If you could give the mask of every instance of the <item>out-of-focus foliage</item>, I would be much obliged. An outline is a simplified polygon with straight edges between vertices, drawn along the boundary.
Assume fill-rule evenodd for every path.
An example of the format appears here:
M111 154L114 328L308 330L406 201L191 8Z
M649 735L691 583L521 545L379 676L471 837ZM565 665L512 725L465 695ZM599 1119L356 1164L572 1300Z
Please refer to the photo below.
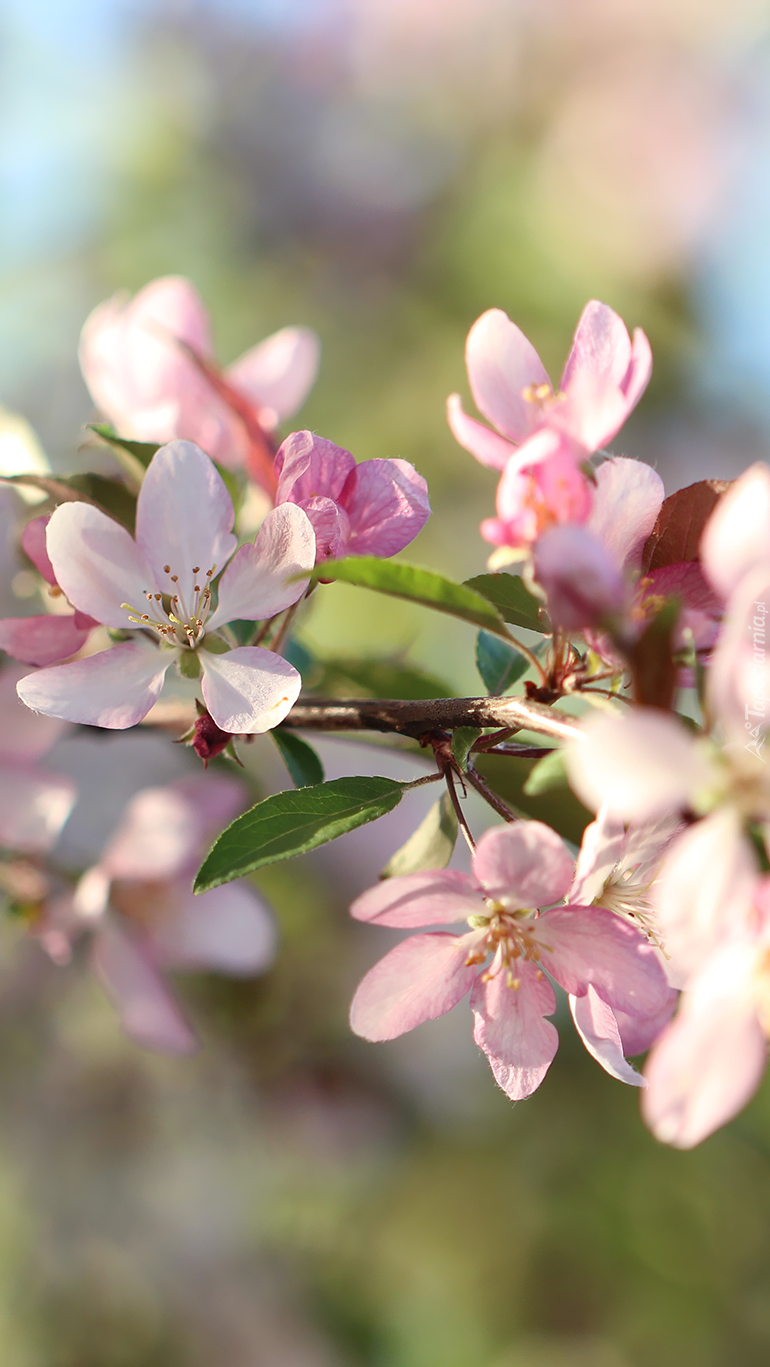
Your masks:
M657 462L671 489L703 475L732 475L763 449L761 433L732 408L744 378L766 405L761 368L732 344L743 293L723 264L759 199L756 149L766 137L766 11L758 0L540 0L284 0L138 7L88 0L74 7L12 6L1 38L8 88L0 155L7 208L0 287L1 401L30 418L59 472L71 472L93 416L74 361L79 326L96 301L170 271L191 275L213 312L219 354L228 361L256 338L295 321L317 328L324 346L320 379L299 421L366 458L402 455L428 478L435 515L408 556L461 581L486 569L476 521L489 511L495 481L453 443L443 418L446 393L465 388L462 348L468 326L485 307L503 306L533 339L556 377L584 299L597 295L650 334L657 362L653 387L622 441ZM0 1327L8 1367L540 1367L765 1367L770 1349L770 1115L766 1090L738 1122L688 1155L659 1148L638 1122L637 1097L605 1076L571 1039L567 1021L548 1087L515 1108L494 1089L467 1036L466 1006L403 1041L370 1047L349 1035L344 1014L354 983L384 948L384 931L347 925L346 905L404 839L376 832L257 877L279 913L284 946L274 971L250 983L198 978L183 989L207 1045L195 1061L156 1060L125 1045L87 972L54 970L33 945L9 949L0 995ZM337 584L309 623L307 641L344 692L377 691L376 681L348 680L344 656L390 656L429 695L436 675L460 692L477 693L473 628ZM582 815L565 791L564 831L579 834ZM714 382L714 356L741 362Z

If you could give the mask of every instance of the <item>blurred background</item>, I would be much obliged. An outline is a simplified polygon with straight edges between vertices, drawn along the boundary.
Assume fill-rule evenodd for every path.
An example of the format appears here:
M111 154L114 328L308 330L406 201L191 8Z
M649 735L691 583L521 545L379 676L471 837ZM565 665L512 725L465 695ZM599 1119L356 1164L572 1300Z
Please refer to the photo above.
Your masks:
M479 312L500 305L525 329L557 379L579 310L594 295L649 332L655 356L654 382L614 449L650 460L672 490L704 476L730 477L767 452L770 432L770 8L757 0L181 0L6 0L0 19L0 403L30 420L56 469L83 469L91 459L82 426L93 414L75 360L79 327L97 301L170 272L191 276L209 305L223 362L286 323L315 326L323 342L321 377L295 425L307 425L364 458L402 455L428 477L435 515L408 556L461 578L485 568L477 521L490 512L495 480L452 442L443 415L446 394L465 386L463 338ZM412 808L320 855L267 871L256 882L275 907L284 945L276 969L251 983L188 977L180 990L206 1046L193 1061L164 1060L129 1046L83 964L57 970L9 929L0 984L0 1361L3 1367L583 1367L761 1367L770 1360L770 1089L736 1123L688 1155L659 1148L641 1127L635 1094L603 1075L564 1026L560 1053L541 1092L514 1107L497 1089L471 1041L467 1005L393 1045L367 1045L348 1034L346 1006L358 976L392 942L388 932L348 928L346 908L408 832ZM444 676L459 692L477 692L471 632L334 585L306 625L307 644L342 651L395 652ZM372 770L370 756L327 743L328 773ZM176 774L179 751L143 771L145 783ZM262 783L286 785L265 750ZM399 760L375 758L374 770L397 773Z

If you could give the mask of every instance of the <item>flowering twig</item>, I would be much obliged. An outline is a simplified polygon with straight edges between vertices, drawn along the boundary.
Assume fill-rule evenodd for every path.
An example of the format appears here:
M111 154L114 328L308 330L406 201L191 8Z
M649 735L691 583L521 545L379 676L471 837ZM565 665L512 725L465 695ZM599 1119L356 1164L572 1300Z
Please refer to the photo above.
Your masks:
M438 729L453 730L461 727L476 728L494 727L515 731L524 729L565 741L583 737L577 722L565 714L519 697L481 698L416 700L308 699L297 702L280 725L287 728L332 731L370 730L403 734L417 739Z

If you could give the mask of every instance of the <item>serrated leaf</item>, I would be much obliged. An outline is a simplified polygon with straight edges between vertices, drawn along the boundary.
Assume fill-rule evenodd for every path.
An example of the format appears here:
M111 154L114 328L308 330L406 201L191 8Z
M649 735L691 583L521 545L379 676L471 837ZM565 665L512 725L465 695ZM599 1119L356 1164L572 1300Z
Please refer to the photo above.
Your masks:
M557 788L568 786L568 782L563 749L559 748L553 750L546 756L535 762L523 786L523 792L528 796L535 796L552 791Z
M328 657L323 662L323 676L314 686L332 695L338 692L349 694L352 687L373 698L393 698L407 700L426 700L453 696L453 688L444 681L415 666L385 659L360 659L353 657Z
M529 662L510 644L487 631L481 630L477 638L475 656L478 671L490 696L500 696L518 680L527 670Z
M280 752L295 786L299 788L322 784L325 777L322 761L311 745L293 732L276 727L270 733Z
M428 870L444 868L449 862L457 839L458 827L456 814L446 791L431 808L422 822L401 848L395 852L380 874L382 879L416 873Z
M203 892L270 864L310 851L358 827L386 814L398 805L407 785L379 776L359 776L339 779L293 791L285 791L267 798L237 818L218 838L198 873L194 886L195 892Z
M468 756L473 745L482 733L480 729L467 727L460 727L453 730L451 746L453 754L462 772L466 771Z
M539 616L542 605L536 597L529 592L520 576L514 576L507 573L481 574L465 581L465 586L481 594L492 603L506 622L544 633L549 629Z
M321 562L313 572L312 578L345 582L411 601L472 623L504 637L508 635L502 617L490 601L472 587L457 583L431 570L399 561L385 560L375 556L352 556L342 560Z

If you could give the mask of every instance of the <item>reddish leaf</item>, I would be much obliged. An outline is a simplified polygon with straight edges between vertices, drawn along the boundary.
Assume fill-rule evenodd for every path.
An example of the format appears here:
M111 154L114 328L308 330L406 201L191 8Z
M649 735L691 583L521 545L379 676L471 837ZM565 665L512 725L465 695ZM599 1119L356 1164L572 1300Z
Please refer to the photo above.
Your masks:
M645 573L676 563L697 561L700 539L705 525L721 496L729 486L729 481L703 480L679 490L664 500L654 527L644 547L642 566Z

